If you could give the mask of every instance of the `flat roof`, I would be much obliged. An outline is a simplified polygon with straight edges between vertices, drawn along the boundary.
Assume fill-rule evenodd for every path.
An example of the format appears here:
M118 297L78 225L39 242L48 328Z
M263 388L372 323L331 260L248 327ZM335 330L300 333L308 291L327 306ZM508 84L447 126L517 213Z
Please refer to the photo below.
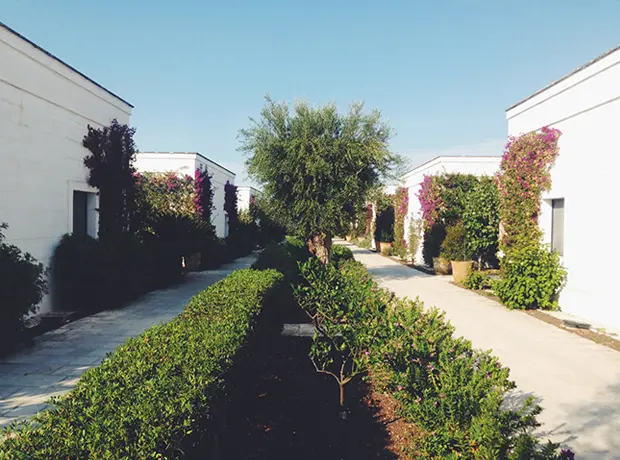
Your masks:
M227 168L205 156L198 152L184 152L154 151L142 151L137 154L167 154L176 155L181 154L192 155L196 155L209 162L228 172L234 176L236 176L236 174Z
M506 113L507 112L529 100L572 76L581 71L592 65L620 49L620 44L586 63L559 79L554 81L546 86L527 97L512 105L506 109Z
M440 155L426 161L402 174L402 178L413 172L431 163L441 159L461 159L465 158L476 159L496 159L501 160L501 155Z
M38 45L2 22L0 20L0 27L4 28L9 32L30 44L30 45L34 47L48 56L58 62L72 71L78 74L90 82L106 92L112 96L126 104L132 108L135 108L132 104L127 101L103 86L95 81L64 61Z

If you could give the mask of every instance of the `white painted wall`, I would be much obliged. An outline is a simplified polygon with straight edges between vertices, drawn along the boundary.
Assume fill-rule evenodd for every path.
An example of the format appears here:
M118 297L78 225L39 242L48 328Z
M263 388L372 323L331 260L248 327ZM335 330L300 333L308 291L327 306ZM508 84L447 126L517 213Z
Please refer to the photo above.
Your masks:
M533 131L547 125L563 131L559 143L560 154L552 171L552 190L543 197L541 223L546 242L550 242L551 217L549 199L565 198L564 247L563 263L568 271L567 284L560 295L560 306L563 310L588 320L620 328L620 302L612 287L617 280L617 262L620 258L620 248L615 237L618 174L620 147L620 49L618 49L506 111L510 136Z
M421 165L409 172L403 175L401 179L402 185L408 188L409 208L408 213L405 219L405 238L409 242L409 224L411 218L421 219L421 208L417 195L419 192L421 183L426 175L431 176L446 173L451 173L472 174L478 176L493 176L499 169L499 165L501 160L501 156L440 156ZM420 243L415 256L416 261L422 263L422 244Z
M96 192L86 184L87 170L83 165L83 159L89 153L81 145L88 124L99 127L107 125L115 118L121 123L129 124L132 107L128 104L0 24L0 222L7 222L10 227L6 233L7 241L30 253L45 265L49 264L51 254L60 237L73 229L73 190ZM88 224L89 232L94 235L98 226L95 210L97 198L89 202L91 219ZM46 301L41 310L49 308Z
M223 209L224 203L224 187L227 181L234 184L235 174L218 164L198 153L192 152L185 153L171 152L141 152L136 155L136 160L134 165L139 172L166 172L173 171L178 174L186 174L194 177L195 170L205 166L212 176L212 184L214 192L213 200L214 206L212 217L212 222L215 227L217 236L222 237L227 236L227 216Z
M250 186L238 186L237 191L237 204L239 212L248 210L250 206L250 200L252 196L256 197L256 196L260 195L260 191Z

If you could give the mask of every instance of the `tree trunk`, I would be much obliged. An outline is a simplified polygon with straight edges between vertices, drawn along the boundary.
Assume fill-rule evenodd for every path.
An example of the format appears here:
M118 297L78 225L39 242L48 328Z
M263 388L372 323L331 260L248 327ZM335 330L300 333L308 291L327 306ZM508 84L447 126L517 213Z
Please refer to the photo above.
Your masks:
M344 384L339 382L339 388L340 392L339 397L340 406L343 407L345 406L344 401Z
M332 245L332 239L331 235L327 235L323 233L319 233L311 236L307 243L309 248L310 252L314 255L324 264L328 264Z

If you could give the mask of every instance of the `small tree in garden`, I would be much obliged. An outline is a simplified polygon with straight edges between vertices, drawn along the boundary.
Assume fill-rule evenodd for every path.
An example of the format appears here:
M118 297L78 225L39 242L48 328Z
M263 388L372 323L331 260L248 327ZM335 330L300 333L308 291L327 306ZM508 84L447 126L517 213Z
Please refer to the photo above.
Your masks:
M213 207L213 199L214 193L212 185L212 177L209 173L207 167L196 169L194 179L194 189L195 193L194 200L194 204L196 211L202 220L210 224L211 222Z
M408 204L409 198L408 193L408 189L404 187L398 187L394 196L394 254L399 256L404 259L407 255L407 242L405 239L405 218L408 212Z
M274 217L286 226L290 232L303 237L308 243L309 249L324 263L328 262L333 236L347 233L355 209L364 204L368 191L379 183L382 177L396 162L397 158L387 148L390 131L389 127L383 123L379 112L363 113L363 104L353 104L347 114L339 113L334 104L314 108L304 101L296 103L292 115L287 104L277 104L267 97L267 103L258 120L251 119L250 127L240 131L241 149L249 156L247 162L249 175L262 185L265 194L273 204Z
M544 127L538 132L533 132L517 137L509 137L496 179L499 190L500 208L500 216L504 232L502 242L502 249L507 252L514 247L525 247L539 244L542 236L538 221L541 203L542 193L549 190L551 186L551 175L550 171L559 153L558 142L561 134L560 130Z
M421 241L423 236L423 225L421 220L412 216L409 221L408 232L408 252L410 256L412 261L415 262L416 255Z
M300 266L302 281L295 289L295 295L300 305L312 320L316 330L310 353L310 358L317 372L332 376L339 385L339 400L341 408L345 406L345 386L355 377L366 370L369 359L368 348L370 339L372 303L378 297L371 292L373 286L371 278L362 265L354 261L344 262L339 271L333 264L322 265L316 258L312 258L307 262ZM349 273L346 277L341 274L340 270Z
M474 190L469 193L462 216L466 239L469 250L478 261L478 268L481 269L484 262L488 263L494 259L498 249L499 235L499 194L493 178L482 177Z
M88 179L88 184L99 189L99 235L102 239L116 237L128 232L135 203L135 187L133 161L136 150L133 138L136 130L113 119L110 127L96 128L89 125L87 134L83 140L83 146L91 152L84 160L84 164L90 171Z
M228 216L229 232L230 235L234 234L238 229L238 222L239 220L237 202L237 186L227 181L224 188L225 194L224 203L223 208L227 215Z

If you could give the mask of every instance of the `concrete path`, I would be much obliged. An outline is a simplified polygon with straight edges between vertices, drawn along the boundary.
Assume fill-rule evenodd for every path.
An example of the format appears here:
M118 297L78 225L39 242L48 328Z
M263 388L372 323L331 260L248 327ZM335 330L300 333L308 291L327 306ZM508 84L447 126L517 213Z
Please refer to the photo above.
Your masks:
M578 458L620 459L620 353L536 319L522 312L509 310L494 301L450 284L451 277L430 276L369 251L347 244L360 262L364 263L382 286L388 288L400 297L419 298L428 306L435 306L445 311L447 317L456 329L456 333L470 340L475 347L492 351L511 371L511 378L517 383L519 391L512 395L508 404L528 395L534 395L544 410L538 420L544 424L540 434L571 447Z
M0 427L27 418L48 407L46 403L52 396L64 394L72 389L83 372L91 367L98 365L108 352L112 351L130 337L138 335L150 326L170 320L181 312L191 297L231 273L235 269L248 267L255 260L255 256L250 255L218 269L188 274L186 281L178 286L148 293L133 304L121 309L102 312L76 321L37 337L33 346L13 356L0 360Z

